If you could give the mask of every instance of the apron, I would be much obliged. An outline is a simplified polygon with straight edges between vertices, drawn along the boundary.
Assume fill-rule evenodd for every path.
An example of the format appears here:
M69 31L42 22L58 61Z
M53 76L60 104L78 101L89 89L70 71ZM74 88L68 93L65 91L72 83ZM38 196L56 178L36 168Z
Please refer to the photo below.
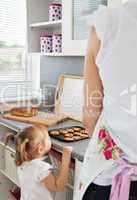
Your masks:
M101 126L102 127L104 125L105 121L102 113L98 121L96 126L92 137L89 143L87 150L85 154L84 161L81 170L80 177L78 183L78 190L75 195L74 200L82 200L83 196L86 191L88 187L100 173L109 168L110 168L110 166L114 164L115 161L110 159L111 160L106 160L102 153L99 151L98 140L98 134Z
M104 117L102 112L101 116L100 116L96 126L92 137L85 155L84 162L82 166L81 172L79 180L79 188L75 200L81 200L85 192L88 187L94 180L98 175L109 168L113 165L115 161L111 159L110 160L106 160L103 154L99 151L98 140L98 136L99 130L104 124L108 128L106 121L109 122L109 127L111 127L110 134L113 132L113 138L119 147L124 151L128 158L131 163L137 163L137 134L136 136L137 124L136 99L134 99L134 93L136 95L137 78L136 73L137 75L137 44L137 5L136 0L132 0L134 1L129 2L122 6L117 9L112 9L106 8L98 10L93 20L89 18L91 25L95 27L98 35L102 43L102 47L99 52L96 61L97 66L99 66L99 71L101 79L103 84L104 90Z

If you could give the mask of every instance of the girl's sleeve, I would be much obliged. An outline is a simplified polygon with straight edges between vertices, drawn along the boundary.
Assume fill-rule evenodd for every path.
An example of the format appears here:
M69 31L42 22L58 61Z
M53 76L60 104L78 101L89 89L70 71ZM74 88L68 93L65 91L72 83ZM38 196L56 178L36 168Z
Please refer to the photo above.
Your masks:
M87 23L88 27L90 27L94 26L96 31L96 33L98 37L101 41L105 41L104 40L106 36L108 30L109 32L109 25L111 14L111 9L106 6L99 6L98 10L97 10L92 14L87 16Z
M40 182L44 180L50 173L53 167L49 164L48 163L43 161L39 161L37 164L34 176L35 176L35 180L36 182Z

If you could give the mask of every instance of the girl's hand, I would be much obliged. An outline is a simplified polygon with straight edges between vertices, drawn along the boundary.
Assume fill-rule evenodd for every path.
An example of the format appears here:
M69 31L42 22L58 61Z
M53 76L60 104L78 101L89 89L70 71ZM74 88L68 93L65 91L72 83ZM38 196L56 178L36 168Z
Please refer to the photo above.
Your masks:
M71 154L73 151L73 147L69 146L65 146L67 147L64 147L63 152L66 153Z
M69 146L65 146L67 147L64 147L63 151L62 160L62 167L65 168L66 168L70 165L72 152L73 150L73 148Z
M71 160L71 156L73 149L72 147L68 146L66 147L64 147L63 152L62 158L62 162L59 175L56 178L52 173L51 171L50 175L44 180L43 181L43 182L48 189L52 191L63 191L68 181L69 172L69 168Z

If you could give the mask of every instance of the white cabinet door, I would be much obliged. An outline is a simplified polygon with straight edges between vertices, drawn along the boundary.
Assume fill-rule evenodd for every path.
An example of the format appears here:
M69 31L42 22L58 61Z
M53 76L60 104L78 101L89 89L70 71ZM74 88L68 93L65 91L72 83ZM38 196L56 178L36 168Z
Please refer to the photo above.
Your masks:
M86 26L86 19L84 14L85 12L90 13L97 9L100 4L107 5L110 7L116 7L129 0L83 0L85 1L77 0L62 0L62 6L63 10L62 17L62 32L63 36L62 43L63 54L65 55L78 56L84 56L85 54L87 42L88 32L88 26Z
M8 149L6 149L5 152L5 173L8 178L16 184L19 185L19 183L17 173L17 168L15 162L15 153L12 152Z
M79 200L79 183L80 173L82 165L82 161L81 163L80 161L76 160L75 165L75 173L74 188L74 193L73 200Z
M62 41L62 45L63 53L66 55L78 56L82 56L85 55L86 41L87 40L77 40L73 38L73 34L74 30L73 29L73 0L62 0L62 32L63 36Z
M62 29L63 39L62 43L63 49L64 54L68 55L77 56L84 56L85 54L87 41L88 35L88 28L86 20L85 13L89 12L91 13L98 8L99 5L102 4L107 5L108 0L98 0L100 1L92 0L83 0L85 1L77 0L62 0L63 11L62 16Z
M9 190L15 185L5 177L5 176L0 173L0 200L11 200L11 198L9 194Z
M0 170L4 171L5 167L5 158L4 154L5 152L5 148L4 144L0 143Z
M108 0L108 6L111 7L115 7L121 5L123 3L127 2L129 0Z

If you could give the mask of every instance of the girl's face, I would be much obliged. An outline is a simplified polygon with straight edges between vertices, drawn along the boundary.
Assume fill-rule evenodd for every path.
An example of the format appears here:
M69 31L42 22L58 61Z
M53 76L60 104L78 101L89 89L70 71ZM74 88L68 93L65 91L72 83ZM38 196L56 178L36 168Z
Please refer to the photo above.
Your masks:
M38 152L40 157L44 156L46 154L50 151L51 147L51 141L48 133L46 133L44 141L44 145L43 142L40 146L39 144Z
M40 134L42 135L38 137L41 137L42 140L39 144L37 149L38 157L43 157L44 156L50 151L51 147L51 141L49 136L48 131L45 131L45 130L39 133Z
M48 133L47 136L45 138L45 154L46 154L50 151L51 147L51 141Z

